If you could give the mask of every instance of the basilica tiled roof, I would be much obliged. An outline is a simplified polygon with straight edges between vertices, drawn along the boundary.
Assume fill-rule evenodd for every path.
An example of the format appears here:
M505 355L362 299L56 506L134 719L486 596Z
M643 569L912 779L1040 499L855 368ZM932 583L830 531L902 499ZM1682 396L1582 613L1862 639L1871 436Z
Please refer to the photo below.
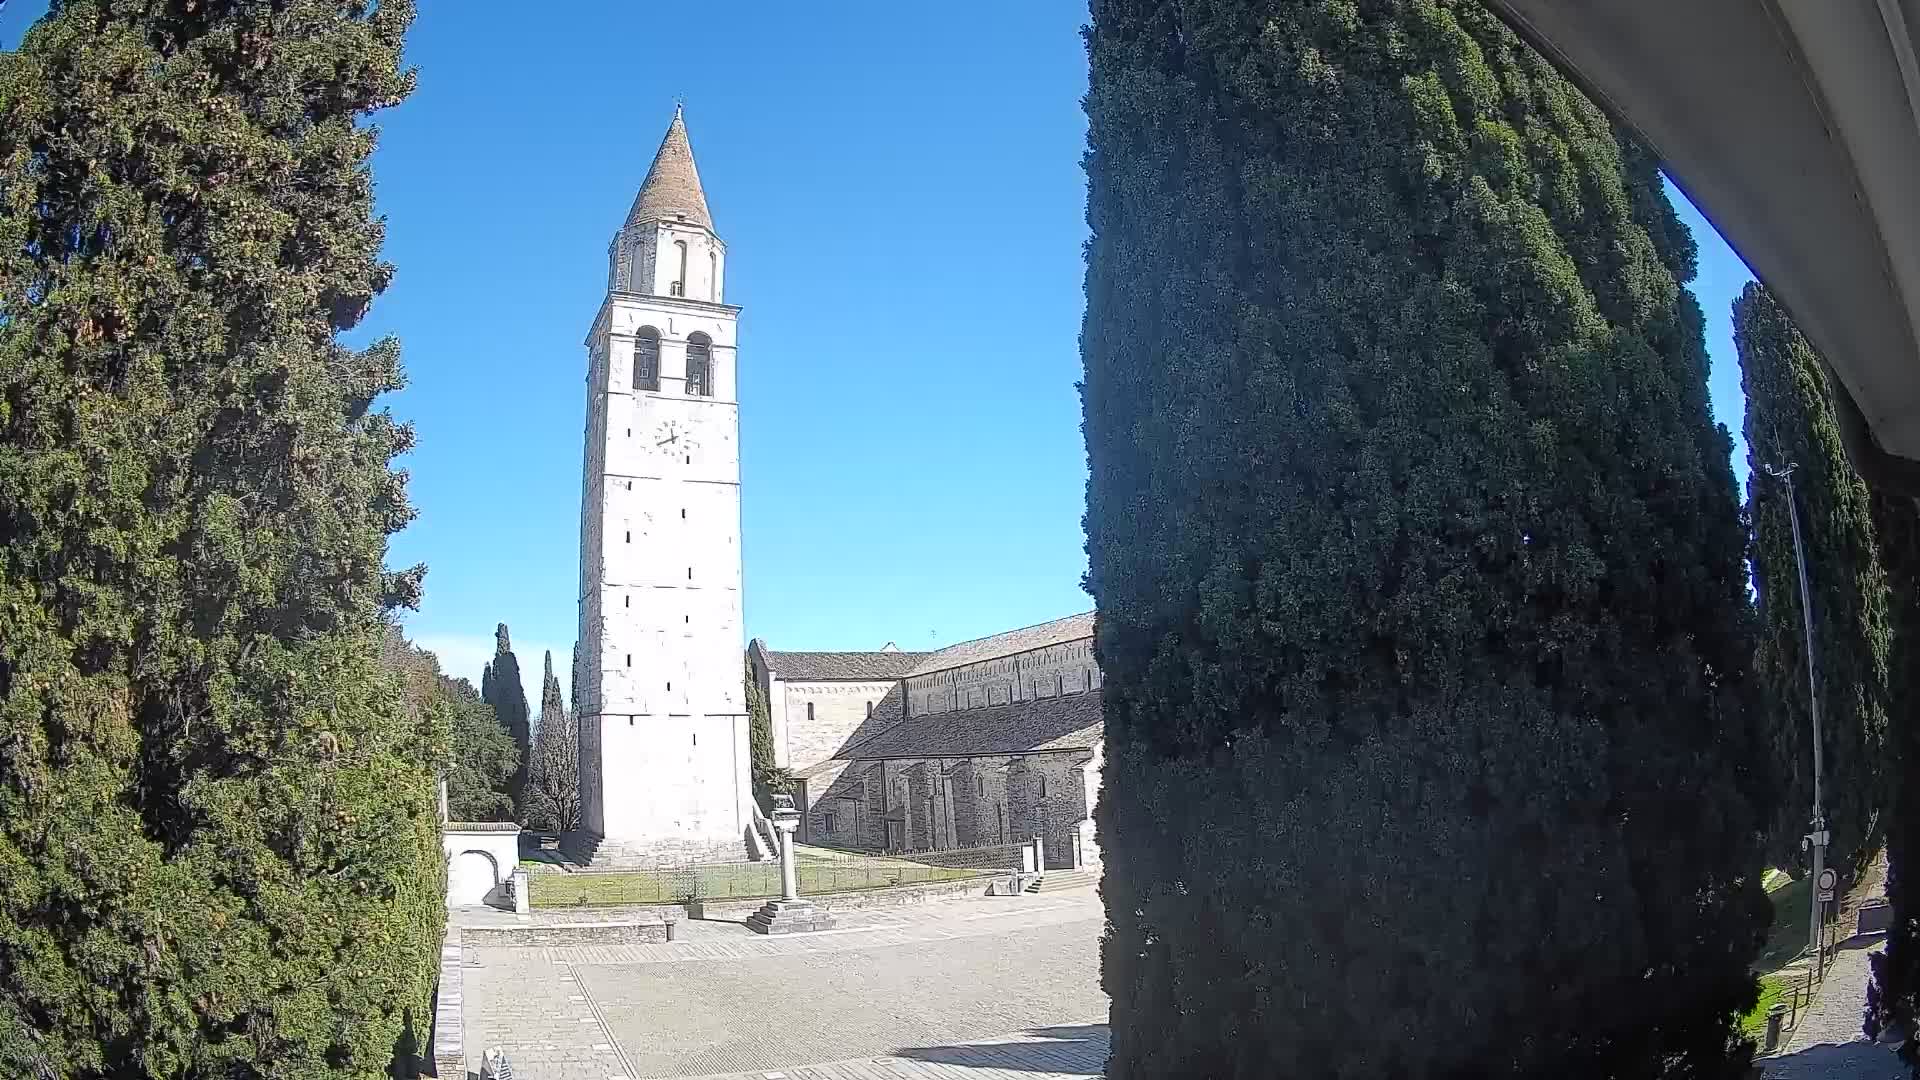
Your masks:
M895 651L871 652L786 652L764 651L767 663L775 676L791 682L824 681L877 681L896 680L904 676L927 654Z
M713 225L692 153L680 109L676 108L674 117L632 207L626 223L630 226L645 222L682 220L712 230Z
M920 675L981 662L1093 636L1094 612L1087 612L1003 633L960 643L923 656L922 660L909 674Z
M1101 695L1095 691L915 717L901 721L880 734L842 750L840 757L857 760L884 758L965 757L1085 749L1098 745L1104 735Z

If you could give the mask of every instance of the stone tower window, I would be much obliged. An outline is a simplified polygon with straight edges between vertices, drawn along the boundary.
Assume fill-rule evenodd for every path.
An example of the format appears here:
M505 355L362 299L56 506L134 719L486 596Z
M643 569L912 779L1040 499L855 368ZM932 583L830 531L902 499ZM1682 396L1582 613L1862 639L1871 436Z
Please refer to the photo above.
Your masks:
M866 715L869 719L873 716L874 708L874 702L870 700L866 702Z
M717 252L709 251L709 300L719 302L717 259Z
M712 383L711 344L705 334L695 333L689 337L687 348L686 392L691 396L713 396Z
M638 390L657 391L659 387L659 362L660 340L658 330L650 326L641 328L636 335L633 368L633 389Z
M806 720L811 723L814 719L814 703L810 701L806 703Z
M688 264L688 247L686 241L674 241L677 250L678 268L677 278L670 285L670 295L678 297L686 295L686 283Z

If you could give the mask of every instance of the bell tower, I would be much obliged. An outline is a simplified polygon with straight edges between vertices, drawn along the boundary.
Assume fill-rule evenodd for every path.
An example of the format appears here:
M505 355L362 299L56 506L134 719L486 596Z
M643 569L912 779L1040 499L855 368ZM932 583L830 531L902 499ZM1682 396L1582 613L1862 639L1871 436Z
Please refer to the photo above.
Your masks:
M681 113L677 109L640 191L609 247L608 291L585 342L588 356L579 592L581 789L585 831L600 838L596 861L637 864L743 858L751 816L748 723L744 701L736 348L737 308L723 303L726 248L713 226Z

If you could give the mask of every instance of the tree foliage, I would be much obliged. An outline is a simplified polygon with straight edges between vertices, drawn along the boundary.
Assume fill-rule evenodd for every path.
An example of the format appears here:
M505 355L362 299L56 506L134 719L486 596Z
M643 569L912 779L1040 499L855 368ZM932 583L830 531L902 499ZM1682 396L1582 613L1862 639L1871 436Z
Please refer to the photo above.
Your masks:
M511 821L512 803L505 790L517 765L517 753L509 736L499 726L492 711L467 680L446 677L436 655L407 641L397 626L390 627L383 656L386 666L401 678L407 706L415 718L448 732L448 747L443 769L447 785L449 818L454 821L471 822Z
M527 800L527 822L532 828L555 832L574 831L581 826L582 814L578 769L578 727L573 715L563 704L549 651L545 656L540 719L534 739L534 760L530 769Z
M499 724L509 735L518 751L518 764L508 787L514 810L514 820L525 821L527 782L533 759L531 718L516 656L512 649L507 624L499 623L496 629L496 658L483 670L482 697L494 710Z
M410 1L164 4L59 2L0 63L0 1076L72 1080L382 1076L422 1046L445 911L434 779L446 732L410 710L380 662L385 610L417 600L421 570L384 572L386 540L411 518L403 475L389 467L412 435L374 402L401 382L397 343L340 344L391 278L373 208L369 114L404 99L414 82L401 65Z
M1879 556L1889 580L1889 763L1886 845L1889 863L1887 891L1894 915L1884 950L1871 956L1872 972L1867 1001L1865 1031L1871 1037L1882 1038L1884 1028L1895 1028L1905 1040L1901 1053L1916 1078L1920 1078L1920 1047L1911 1036L1920 1030L1920 507L1912 498L1875 494L1871 505Z
M1756 996L1749 970L1767 913L1758 882L1756 732L1745 699L1753 643L1729 435L1710 422L1692 240L1664 197L1654 161L1476 3L1222 0L1174 5L1095 0L1092 24L1084 419L1090 463L1087 528L1108 744L1099 826L1106 862L1103 982L1112 999L1113 1076L1739 1076L1746 1056L1731 1019Z
M1768 466L1797 465L1792 481L1799 503L1814 619L1824 753L1823 802L1833 841L1828 858L1844 874L1858 872L1878 848L1884 828L1889 623L1887 579L1876 551L1868 490L1846 458L1825 376L1816 354L1765 287L1751 282L1733 306L1733 319L1746 405L1745 432L1749 447L1753 577L1761 624L1754 668L1766 705L1766 731L1779 795L1771 830L1776 864L1800 859L1800 841L1809 828L1812 799L1812 757L1804 623L1786 483L1765 473Z
M791 771L778 766L772 732L769 703L754 674L750 659L745 666L745 691L749 721L751 779L754 796L763 812L771 812L773 794L790 792L792 786Z

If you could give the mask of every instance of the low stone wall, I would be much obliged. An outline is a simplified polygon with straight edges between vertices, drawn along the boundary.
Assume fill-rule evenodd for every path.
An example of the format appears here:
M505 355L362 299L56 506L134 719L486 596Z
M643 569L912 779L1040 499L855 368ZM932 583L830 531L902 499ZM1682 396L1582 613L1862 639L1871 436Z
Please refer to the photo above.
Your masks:
M622 921L587 921L567 923L530 923L506 926L466 927L463 932L466 943L481 946L549 947L598 944L642 944L663 943L668 940L668 919L641 917Z
M985 894L989 885L1003 878L982 877L972 879L905 885L833 893L809 894L802 897L821 909L830 912L901 906ZM694 900L686 906L688 918L739 922L765 905L767 898Z
M467 1074L464 1052L463 1026L462 951L462 930L450 920L443 938L438 981L435 992L433 1027L430 1037L432 1076L466 1080Z

